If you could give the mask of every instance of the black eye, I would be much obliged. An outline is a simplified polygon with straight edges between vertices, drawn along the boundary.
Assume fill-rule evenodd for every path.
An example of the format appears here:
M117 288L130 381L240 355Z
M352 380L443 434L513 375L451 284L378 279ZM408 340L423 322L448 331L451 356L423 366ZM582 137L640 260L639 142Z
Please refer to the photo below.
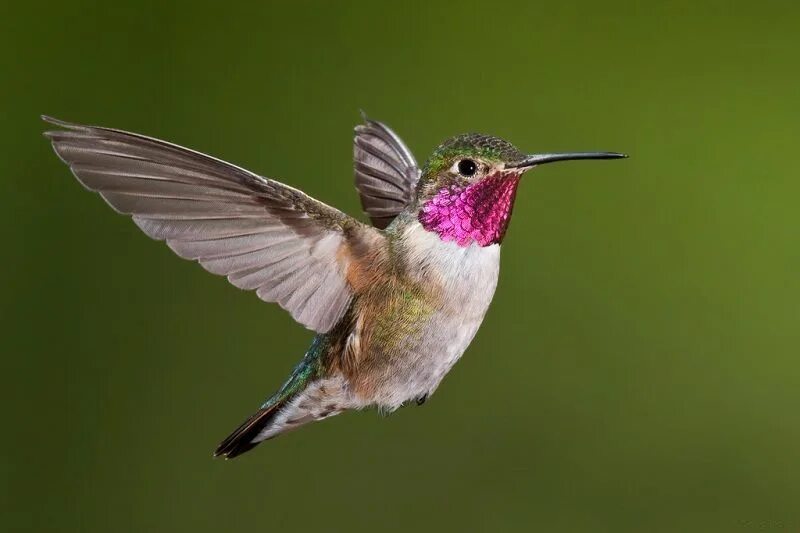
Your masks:
M467 159L459 161L457 167L460 174L464 176L471 176L475 174L477 170L477 165L474 160Z

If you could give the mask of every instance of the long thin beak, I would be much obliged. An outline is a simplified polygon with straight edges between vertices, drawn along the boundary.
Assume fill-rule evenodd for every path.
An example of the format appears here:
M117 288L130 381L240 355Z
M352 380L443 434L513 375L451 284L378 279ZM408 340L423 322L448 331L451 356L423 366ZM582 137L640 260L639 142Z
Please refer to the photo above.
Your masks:
M626 154L610 152L576 152L572 153L537 154L528 156L520 161L507 163L504 168L522 168L526 169L538 165L555 162L572 160L595 159L611 159L628 158Z

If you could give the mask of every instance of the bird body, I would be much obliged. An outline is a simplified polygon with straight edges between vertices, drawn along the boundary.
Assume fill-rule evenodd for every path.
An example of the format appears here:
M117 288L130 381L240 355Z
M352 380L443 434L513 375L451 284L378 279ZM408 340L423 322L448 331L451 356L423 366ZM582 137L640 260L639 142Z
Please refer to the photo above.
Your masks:
M279 404L280 414L267 424L262 420L250 420L239 429L259 432L254 437L258 442L309 422L329 417L346 410L377 407L384 412L390 412L409 402L424 402L464 352L477 332L494 294L499 272L500 245L459 247L455 242L443 241L436 234L426 231L414 217L401 216L390 226L386 241L381 243L380 258L359 266L368 281L358 285L351 312L330 333L317 336L303 361L287 383L289 387L267 401L257 415L269 419ZM319 364L320 370L306 378L308 364ZM295 375L307 381L294 394ZM234 441L250 447L249 434ZM220 451L228 449L223 442Z
M353 307L357 317L349 331L343 361L354 393L388 411L394 410L406 402L425 398L435 390L442 378L463 353L476 333L493 297L499 271L499 243L485 248L475 245L462 247L451 241L443 241L435 233L427 232L415 217L401 215L390 230L390 248L394 250L392 280L367 286Z
M440 145L421 170L403 142L386 125L366 119L356 130L354 153L357 190L373 226L365 225L291 187L197 152L151 138L112 129L72 124L45 118L64 129L46 132L56 151L86 188L99 193L115 210L132 216L136 224L150 237L165 241L181 257L196 260L210 272L226 276L234 286L255 291L262 300L278 302L300 323L317 332L311 346L282 387L220 445L214 454L232 458L287 430L346 411L374 407L388 413L410 402L425 402L472 341L494 296L499 274L500 247L510 219L521 174L538 164L569 159L597 159L622 157L612 153L548 154L528 157L497 137L473 134L457 136Z

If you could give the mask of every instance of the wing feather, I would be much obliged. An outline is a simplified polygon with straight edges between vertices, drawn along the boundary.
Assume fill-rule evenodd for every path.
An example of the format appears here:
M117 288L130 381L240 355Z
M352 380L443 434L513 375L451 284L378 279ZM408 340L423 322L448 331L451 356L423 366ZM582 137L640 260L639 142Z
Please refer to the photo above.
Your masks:
M370 218L375 227L384 228L413 201L415 187L420 175L420 170L411 152L399 137L385 124L364 117L364 123L355 128L354 155L355 185L360 195L363 210Z
M65 129L46 132L56 152L86 189L99 193L117 212L130 215L139 228L151 238L164 241L179 257L198 261L207 271L226 276L234 286L255 291L262 300L278 303L302 324L321 333L329 331L342 317L354 296L345 276L353 254L348 252L383 239L383 235L298 190L207 155L156 139L119 130L74 124L44 117L46 121ZM381 161L384 167L396 170L397 162L378 155L369 161ZM404 155L397 153L398 160L405 161Z

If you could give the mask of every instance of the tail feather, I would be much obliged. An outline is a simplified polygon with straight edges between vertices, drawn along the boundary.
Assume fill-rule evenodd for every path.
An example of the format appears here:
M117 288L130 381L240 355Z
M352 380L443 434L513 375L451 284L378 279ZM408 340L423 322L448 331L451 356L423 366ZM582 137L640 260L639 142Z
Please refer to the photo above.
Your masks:
M266 439L258 437L274 423L276 417L291 400L295 396L306 388L314 375L318 373L321 362L321 355L326 347L326 336L318 335L315 339L301 362L295 367L290 376L278 392L269 398L256 413L250 417L219 444L214 453L215 457L223 456L228 459L233 458L253 448L260 442Z
M249 418L217 447L214 455L233 458L251 449L261 442L314 421L325 419L340 413L346 409L354 407L349 400L342 379L337 377L318 380L308 384L303 390L291 395L277 395L270 399L262 408Z
M258 436L273 420L282 406L282 402L277 402L269 406L260 409L243 423L219 444L214 453L215 457L223 456L227 459L231 459L248 451L258 445L261 441L254 441Z
M255 447L258 443L310 422L332 416L339 413L349 405L345 386L341 376L321 376L322 357L328 346L326 336L320 335L315 338L304 358L295 368L289 378L277 393L270 397L262 407L219 444L213 456L233 458Z

